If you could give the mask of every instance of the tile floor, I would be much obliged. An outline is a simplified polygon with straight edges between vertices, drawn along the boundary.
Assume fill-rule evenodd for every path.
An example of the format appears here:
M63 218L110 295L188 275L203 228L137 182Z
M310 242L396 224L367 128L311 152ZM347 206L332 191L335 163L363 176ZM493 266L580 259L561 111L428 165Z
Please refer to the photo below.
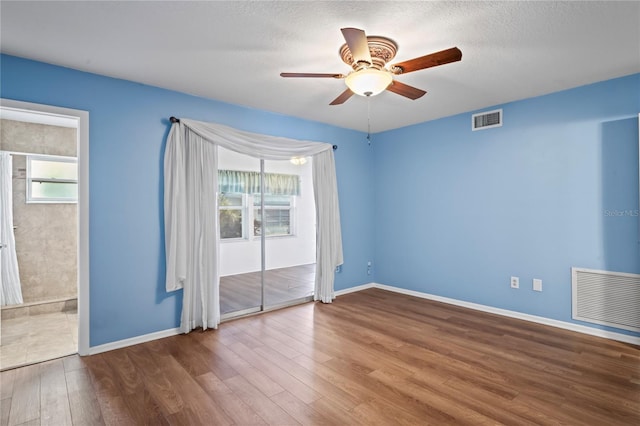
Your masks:
M77 353L78 328L77 323L77 311L70 311L26 316L2 320L0 324L1 343L0 348L0 369L4 370L22 365L27 365Z

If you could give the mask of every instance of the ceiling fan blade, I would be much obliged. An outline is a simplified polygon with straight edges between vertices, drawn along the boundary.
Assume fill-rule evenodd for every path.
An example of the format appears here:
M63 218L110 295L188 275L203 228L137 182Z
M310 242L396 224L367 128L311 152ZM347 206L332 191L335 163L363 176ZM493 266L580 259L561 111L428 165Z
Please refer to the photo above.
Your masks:
M425 91L408 85L395 80L387 88L386 90L390 91L413 100L415 100L423 96L427 92Z
M372 61L366 35L364 31L356 28L342 28L341 31L351 52L354 62L356 63L364 61L370 65Z
M329 104L331 105L337 105L342 104L348 100L353 94L354 93L348 88Z
M395 74L403 74L453 62L460 61L462 57L462 52L456 47L448 49L395 64L390 67L391 72Z
M281 73L280 76L283 77L294 77L317 78L333 78L340 79L345 77L345 75L341 74L319 73Z

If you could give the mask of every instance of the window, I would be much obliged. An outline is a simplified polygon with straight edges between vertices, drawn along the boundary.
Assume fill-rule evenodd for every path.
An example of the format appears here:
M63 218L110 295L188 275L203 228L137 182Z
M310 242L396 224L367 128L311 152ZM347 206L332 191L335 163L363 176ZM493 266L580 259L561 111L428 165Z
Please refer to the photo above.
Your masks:
M261 221L260 194L251 195L236 193L221 193L219 197L219 211L220 239L249 239L261 236ZM286 195L265 195L265 237L294 235L293 220L294 216L295 197ZM248 232L248 224L252 224L253 232ZM254 206L250 210L248 206Z
M265 236L275 236L292 235L292 220L293 196L283 196L265 195L264 205L265 211L265 225L264 223ZM261 209L260 207L261 201L259 196L254 196L254 236L261 236Z
M264 228L266 237L295 235L294 223L295 217L295 202L296 196L300 195L300 175L291 174L264 173L264 189L262 189L260 172L252 171L224 170L218 170L219 210L220 238L228 240L237 239L253 239L261 236L261 203L260 192L265 191L265 221Z
M245 238L246 236L244 223L245 201L246 197L242 194L232 193L224 193L219 195L219 215L220 239L226 239Z
M73 158L49 156L27 156L27 203L73 203L77 202L78 190L77 175L77 160Z

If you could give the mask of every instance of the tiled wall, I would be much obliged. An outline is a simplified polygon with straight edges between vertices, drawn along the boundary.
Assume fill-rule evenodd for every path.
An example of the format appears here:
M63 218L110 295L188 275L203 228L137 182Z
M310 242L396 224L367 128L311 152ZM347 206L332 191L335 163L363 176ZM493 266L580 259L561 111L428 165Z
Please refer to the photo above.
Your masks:
M77 204L26 204L26 157L21 155L13 155L13 205L16 246L24 303L29 303L55 299L77 297ZM70 156L76 156L76 129L1 119L0 150Z

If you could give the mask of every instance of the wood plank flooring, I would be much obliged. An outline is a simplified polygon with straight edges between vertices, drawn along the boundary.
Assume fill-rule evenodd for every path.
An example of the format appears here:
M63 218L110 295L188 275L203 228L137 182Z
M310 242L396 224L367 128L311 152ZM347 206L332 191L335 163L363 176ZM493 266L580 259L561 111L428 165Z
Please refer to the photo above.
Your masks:
M313 295L315 279L315 263L284 268L274 269L265 271L265 305L270 306L281 304ZM261 303L262 292L261 285L261 272L256 272L220 277L220 296L221 314L243 310L248 308L259 307Z
M88 357L72 356L37 365L1 372L1 425L298 425L441 425L445 424L566 425L640 425L640 347L375 289L340 296L333 304L310 303L222 323L219 329L176 336Z

